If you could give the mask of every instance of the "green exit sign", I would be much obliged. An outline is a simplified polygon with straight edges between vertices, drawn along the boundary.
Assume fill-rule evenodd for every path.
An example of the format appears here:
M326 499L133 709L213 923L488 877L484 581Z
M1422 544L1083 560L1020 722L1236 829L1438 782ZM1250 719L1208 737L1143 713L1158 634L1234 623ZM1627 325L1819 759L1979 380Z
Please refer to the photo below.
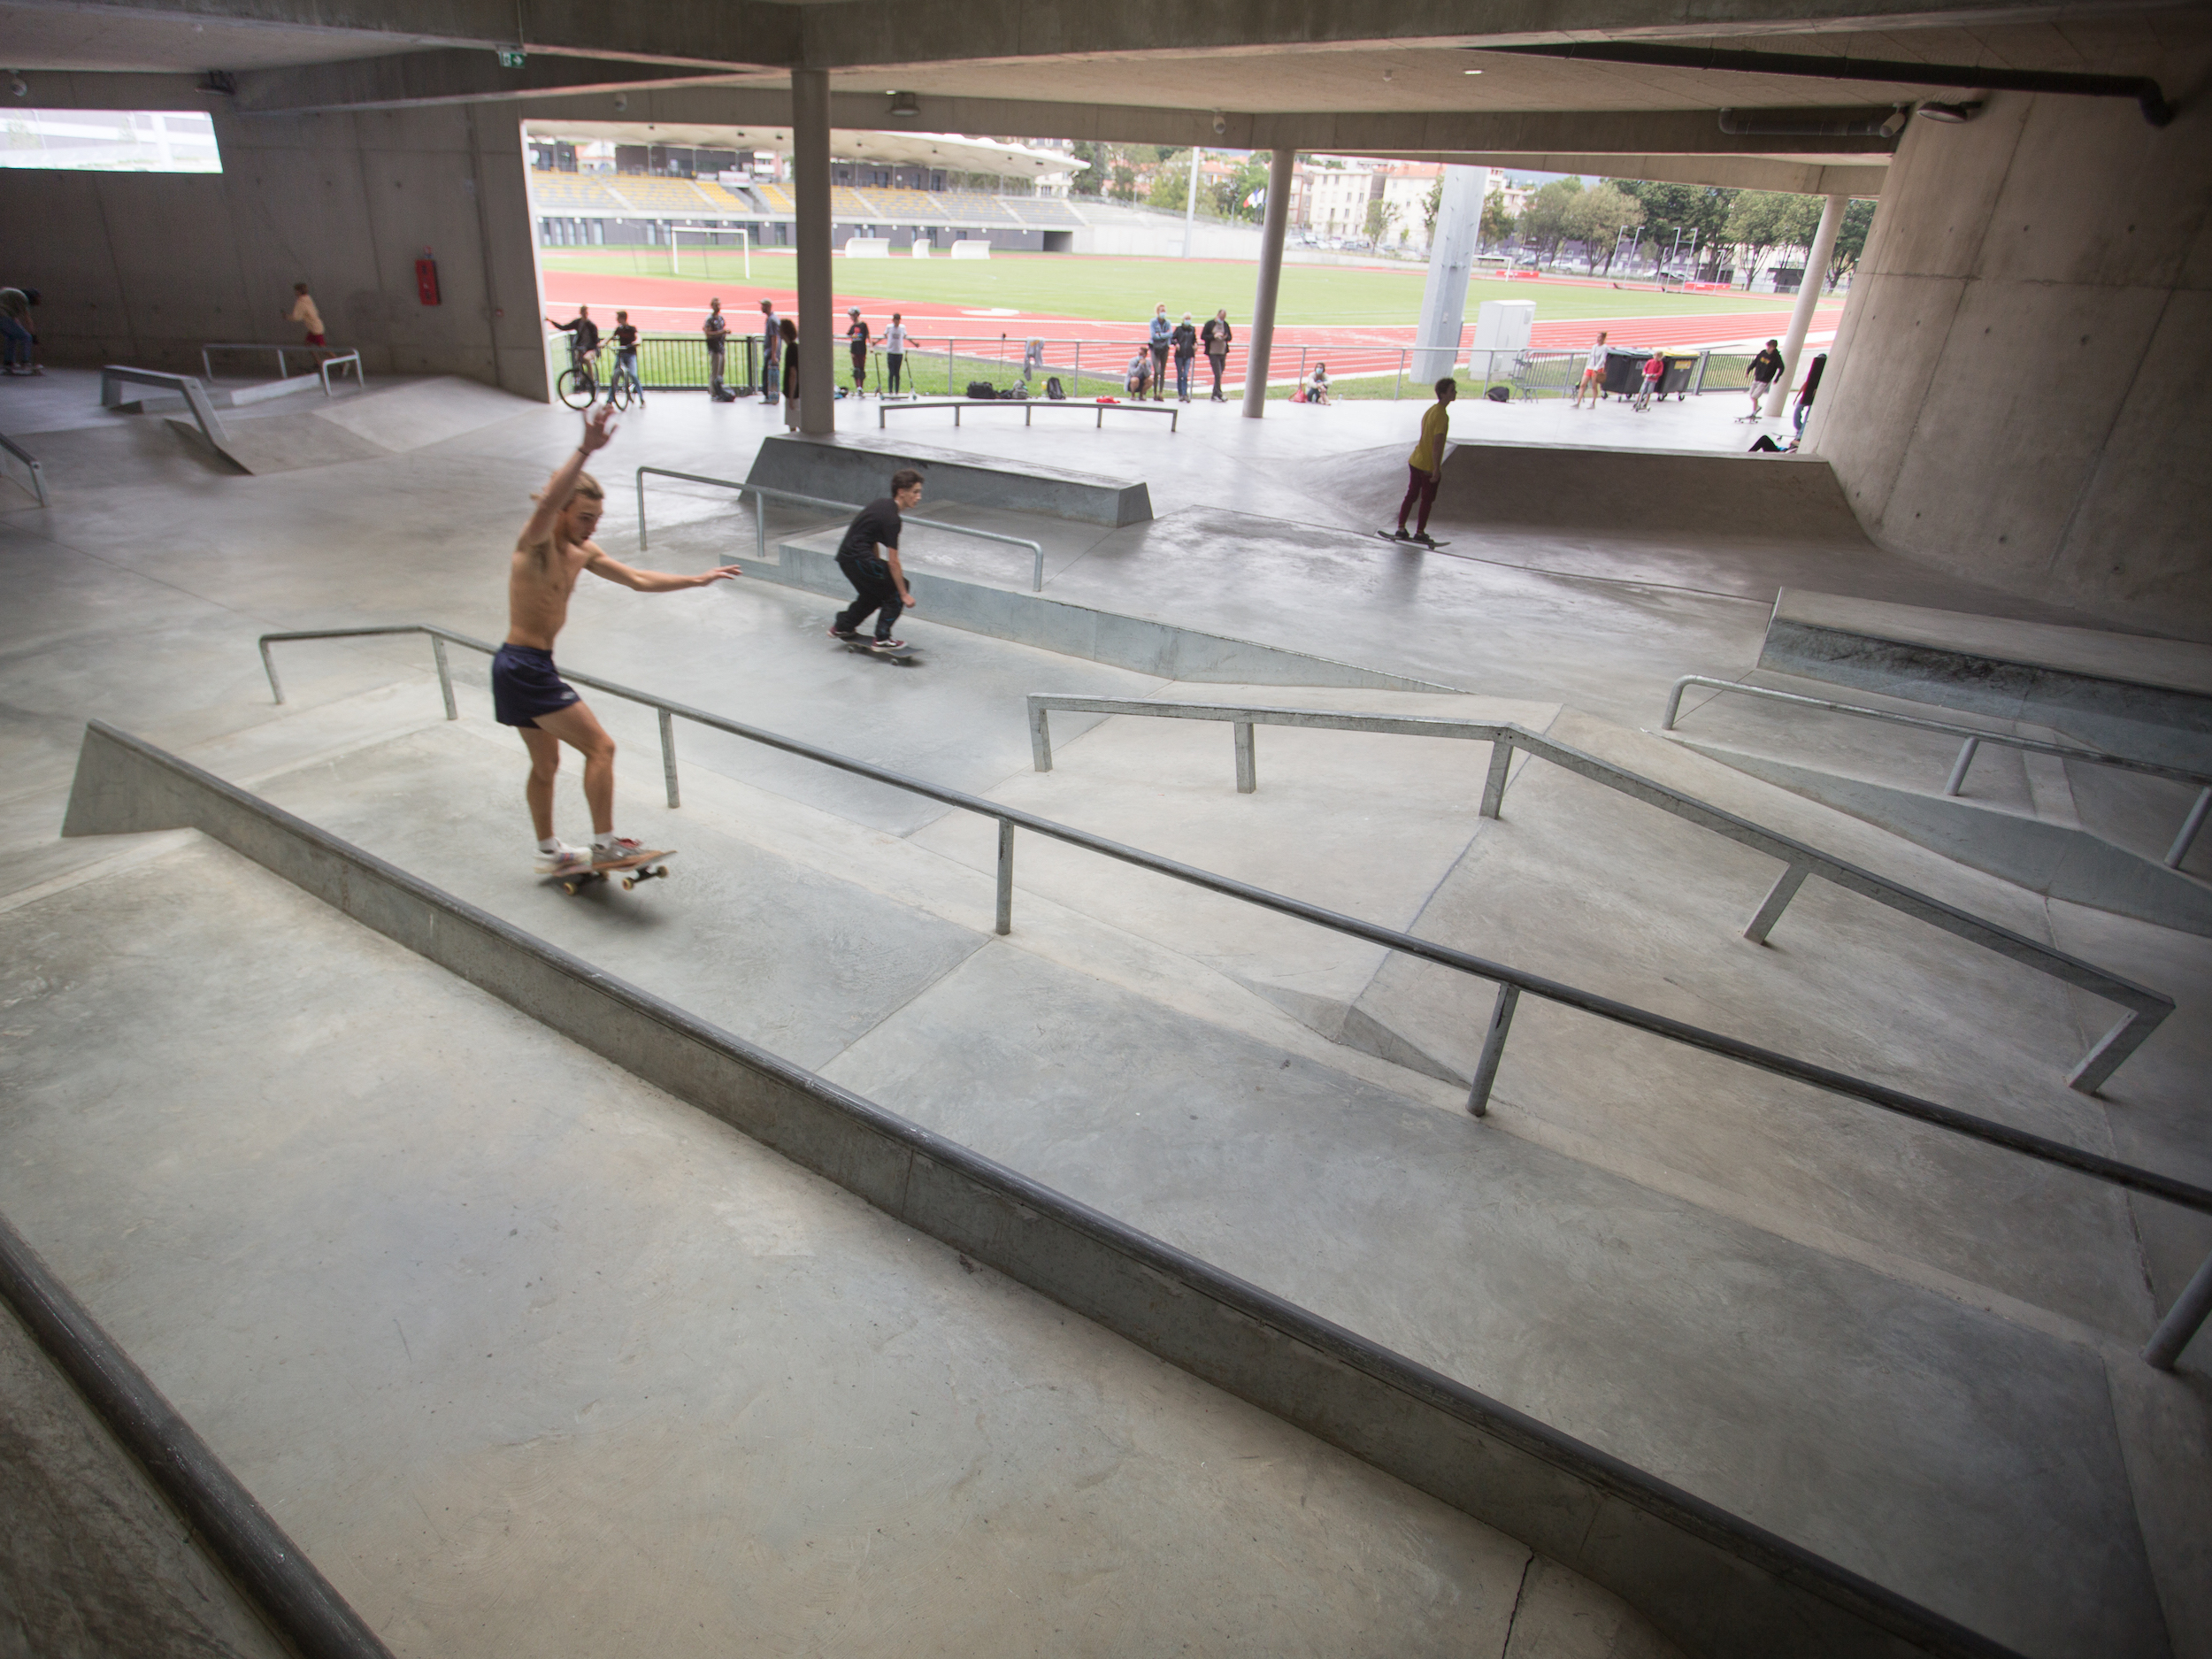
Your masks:
M504 69L518 69L525 66L526 54L524 48L518 46L511 48L503 47L496 49L499 65Z

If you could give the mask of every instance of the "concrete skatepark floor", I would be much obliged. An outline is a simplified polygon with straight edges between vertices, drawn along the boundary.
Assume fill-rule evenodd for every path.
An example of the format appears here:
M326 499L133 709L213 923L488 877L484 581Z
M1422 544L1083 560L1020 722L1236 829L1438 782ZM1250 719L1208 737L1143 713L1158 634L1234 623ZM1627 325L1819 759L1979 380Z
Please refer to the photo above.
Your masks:
M977 825L873 786L685 727L684 865L669 887L621 900L549 902L519 863L518 772L460 653L465 714L444 726L419 639L287 647L290 703L270 707L251 640L265 628L431 620L495 639L518 504L571 438L563 411L525 410L406 453L243 480L134 469L142 429L99 436L107 477L1 519L12 899L0 910L31 1004L15 1076L36 1087L5 1141L1 1202L361 1604L397 1609L445 1555L457 1579L396 1613L396 1646L522 1652L548 1628L470 1610L478 1583L537 1584L560 1606L559 1563L604 1544L561 1517L611 1491L618 1511L771 1570L749 1599L655 1577L567 1648L692 1640L683 1617L803 1652L826 1605L849 1651L887 1650L899 1619L922 1620L913 1650L1026 1651L1048 1640L996 1602L913 1608L848 1587L863 1577L899 1583L977 1551L1001 1588L1049 1582L1083 1651L1540 1651L1530 1582L1553 1594L1561 1630L1658 1652L1639 1620L1524 1550L1013 1290L451 984L214 849L153 838L134 871L113 845L53 839L77 736L104 717L275 796L457 891L514 892L548 933L761 1041L1509 1398L2033 1653L2203 1651L2185 1615L2203 1517L2177 1495L2206 1465L2202 1372L2159 1379L2127 1370L2148 1316L2139 1248L2162 1284L2203 1254L2195 1223L2028 1179L1887 1122L1805 1132L1803 1106L1728 1077L1613 1056L1532 1025L1517 1039L1479 1168L1450 1085L1332 1041L1320 1004L1363 1008L1463 1070L1473 1026L1451 996L1145 898L1024 848L1016 926L1036 942L991 942ZM1822 570L1910 602L1972 605L1976 594L1838 535L1798 546L1585 532L1569 537L1470 525L1475 558L1409 564L1363 524L1369 457L1279 419L1166 434L920 430L917 440L1147 477L1163 517L1056 563L1048 589L1531 703L1577 741L2133 973L2185 1001L2108 1102L2070 1094L2057 1074L2102 1010L1813 902L1740 978L1719 946L1756 874L1525 772L1479 835L1457 819L1483 756L1409 759L1263 738L1258 797L1230 792L1218 728L1062 717L1060 769L1028 772L1018 696L1027 690L1152 695L1157 679L941 630L913 676L830 652L826 605L787 588L649 599L586 588L562 657L580 668L1717 1020L1749 997L1778 1043L2203 1178L2193 1099L2211 981L2203 940L2028 900L1993 879L1639 735L1675 674L1742 674L1775 586ZM741 476L768 412L656 401L610 458ZM319 1310L313 1271L433 1318L437 1419L385 1351L383 1323ZM774 1442L882 1445L910 1410L940 1417L910 1493L853 1463L778 1462ZM750 526L680 497L648 562L749 557ZM1402 835L1385 886L1357 868L1357 826L1327 825L1361 789ZM711 1500L715 1467L762 1484L809 1540L733 1520ZM1273 1252L1237 1183L1302 1193L1305 1238ZM651 721L611 712L639 825L652 786ZM140 1007L160 1013L142 1056L87 1053L85 1032ZM247 1332L345 1383L308 1389L274 1364L227 1371ZM579 1295L549 1335L532 1275L627 1277ZM730 1463L685 1471L683 1423L727 1418ZM265 1030L250 1089L196 1033ZM816 1422L839 1381L856 1378L866 1435ZM776 1294L724 1314L732 1269L773 1267ZM163 1056L191 1056L192 1109L158 1110ZM536 1090L453 1093L453 1056ZM1855 1011L1848 993L1901 949L1910 971ZM716 1376L722 1356L790 1356L789 1376ZM1363 1248L1425 1258L1433 1277L1362 1271ZM677 1225L749 1196L710 1248ZM836 1525L836 1508L896 1517L884 1545ZM1096 1558L1125 1532L1156 1529L1158 1556ZM372 1247L426 1237L445 1248L380 1269ZM1292 1525L1286 1501L1324 1491L1331 1518ZM1193 1487L1191 1462L1238 1463L1237 1482ZM1141 1131L1133 1114L1187 1094L1182 1114ZM1102 1495L1086 1484L1102 1434L1116 1448ZM918 1401L922 1371L981 1379ZM618 1387L618 1431L578 1415ZM585 1240L554 1240L549 1218L583 1209ZM1269 1608L1230 1632L1203 1610ZM1034 1506L1085 1494L1079 1525ZM219 1082L259 1115L227 1125Z

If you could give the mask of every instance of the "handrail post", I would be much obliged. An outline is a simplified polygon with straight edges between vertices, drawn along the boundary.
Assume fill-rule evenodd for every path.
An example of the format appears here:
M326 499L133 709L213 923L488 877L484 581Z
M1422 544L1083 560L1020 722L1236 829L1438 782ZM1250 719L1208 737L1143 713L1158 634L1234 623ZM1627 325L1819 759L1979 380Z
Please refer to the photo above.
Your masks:
M757 563L764 565L766 561L766 541L765 515L767 503L766 497L756 490L752 492L756 508ZM741 490L741 500L745 492Z
M264 637L258 643L265 670L271 687L273 703L282 704L285 700L271 651L271 641Z
M1955 796L1960 795L1970 767L1978 749L1980 739L1969 737L1963 743L1943 790L1945 796Z
M2208 787L2200 791L2163 861L2168 867L2178 868L2186 856L2195 837L2212 809L2212 787Z
M1674 730L1679 713L1680 700L1690 682L1686 677L1674 683L1670 691L1661 727L1663 731Z
M1049 772L1054 768L1048 729L1048 709L1039 700L1033 696L1029 703L1028 711L1033 750L1033 769L1038 772Z
M1013 881L1014 824L1010 819L1001 818L998 821L998 854L996 884L996 909L995 932L1002 936L1010 933Z
M638 524L639 545L641 552L647 550L648 547L644 491L644 469L640 467L634 476Z
M1809 865L1793 864L1787 866L1775 883L1745 931L1744 938L1754 943L1764 945L1770 933L1811 872Z
M1514 746L1509 733L1502 732L1492 741L1492 748L1480 810L1480 817L1494 818L1501 818L1502 798Z
M1233 722L1238 793L1248 794L1256 792L1256 787L1254 722L1248 720Z
M443 639L434 633L431 637L434 649L434 656L447 718L450 722L457 719L457 710Z
M672 714L664 708L657 710L667 804L672 810L680 806L678 780L678 773Z
M2180 1356L2212 1311L2212 1256L2208 1256L2154 1333L2142 1352L2143 1360L2155 1369L2172 1371Z
M1518 987L1501 982L1485 1036L1484 1045L1471 1081L1468 1101L1468 1112L1479 1118L1486 1116L1488 1104L1519 994Z
M1033 554L1033 592L1041 593L1044 577L1044 550L1041 542L1032 541Z

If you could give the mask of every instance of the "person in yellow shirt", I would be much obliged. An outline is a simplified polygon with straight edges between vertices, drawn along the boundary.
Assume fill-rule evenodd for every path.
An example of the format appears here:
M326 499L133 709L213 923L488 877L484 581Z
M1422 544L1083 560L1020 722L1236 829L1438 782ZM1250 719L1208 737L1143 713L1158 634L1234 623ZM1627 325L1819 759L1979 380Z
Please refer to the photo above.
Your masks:
M326 344L323 321L305 282L295 283L296 301L286 316L288 320L303 325L305 334L305 344L319 348Z
M1398 513L1395 532L1382 532L1389 539L1415 541L1432 549L1436 544L1425 531L1440 480L1445 445L1448 436L1449 410L1456 396L1456 381L1448 375L1435 382L1436 403L1424 414L1419 441L1409 458L1409 483ZM1417 500L1418 516L1416 530L1409 536L1405 525Z

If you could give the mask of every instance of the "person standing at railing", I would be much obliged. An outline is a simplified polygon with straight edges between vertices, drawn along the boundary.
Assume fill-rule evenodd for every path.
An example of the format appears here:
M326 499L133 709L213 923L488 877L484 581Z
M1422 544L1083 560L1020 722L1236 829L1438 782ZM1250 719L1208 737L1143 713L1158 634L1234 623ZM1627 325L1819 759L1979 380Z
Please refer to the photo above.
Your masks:
M1579 408L1586 392L1590 397L1590 406L1594 411L1602 397L1606 362L1609 353L1608 332L1601 331L1589 349L1584 372L1578 384L1571 407Z
M1414 541L1432 549L1436 545L1425 530L1438 490L1448 432L1449 411L1456 396L1456 380L1448 375L1435 381L1436 403L1424 414L1419 439L1409 459L1409 484L1398 514L1394 531L1380 533L1395 540ZM1405 523L1417 502L1418 516L1415 532L1409 536Z
M612 332L615 349L615 364L611 391L626 386L640 403L643 402L641 384L639 380L637 357L639 330L628 321L627 311L618 310L616 313L616 325Z
M1156 305L1155 315L1150 321L1148 344L1152 361L1150 380L1155 402L1164 401L1168 359L1172 343L1173 327L1168 317L1165 303Z
M853 395L856 397L864 396L867 360L871 340L871 331L857 307L850 307L849 311L849 324L846 333L851 359Z
M1172 332L1171 340L1175 365L1179 403L1189 403L1189 385L1193 362L1197 350L1198 336L1190 313L1184 313L1180 322Z
M763 299L759 304L763 315L761 388L762 400L771 407L778 403L782 380L780 364L783 341L780 322L775 314L772 300Z
M594 360L599 347L600 336L597 325L589 316L588 306L580 304L578 317L567 322L558 322L548 316L542 319L555 328L568 334L572 369L588 388L595 386Z
M909 335L902 324L902 314L895 311L881 337L887 378L887 388L889 395L899 395L901 388L901 378Z
M1210 401L1225 402L1222 385L1224 371L1233 335L1225 309L1217 309L1215 318L1202 326L1202 338L1205 353L1209 357L1213 383Z
M785 416L787 430L800 430L799 340L795 323L788 317L779 319L777 326L781 356L781 387L785 405Z
M924 480L920 472L902 468L891 475L891 495L869 503L850 522L836 554L839 567L856 589L856 602L832 619L830 635L850 643L858 643L860 625L873 612L877 618L871 647L884 651L905 650L905 642L894 637L892 630L902 611L915 604L902 570L899 549L903 511L910 510L922 497Z
M637 570L611 559L591 538L604 509L603 490L584 468L588 456L612 440L611 408L603 403L586 418L581 442L541 491L514 548L510 570L510 628L491 664L491 687L497 722L518 729L532 762L526 794L536 838L539 873L560 876L645 850L638 841L617 835L613 823L615 744L576 691L561 680L551 655L578 579L583 570L640 593L662 593L703 587L740 575L734 564L695 575ZM554 833L554 789L563 743L580 750L584 759L584 789L595 831L589 848L565 845Z
M708 358L710 398L716 402L735 401L725 385L725 366L728 326L718 296L710 301L710 311L702 326Z

